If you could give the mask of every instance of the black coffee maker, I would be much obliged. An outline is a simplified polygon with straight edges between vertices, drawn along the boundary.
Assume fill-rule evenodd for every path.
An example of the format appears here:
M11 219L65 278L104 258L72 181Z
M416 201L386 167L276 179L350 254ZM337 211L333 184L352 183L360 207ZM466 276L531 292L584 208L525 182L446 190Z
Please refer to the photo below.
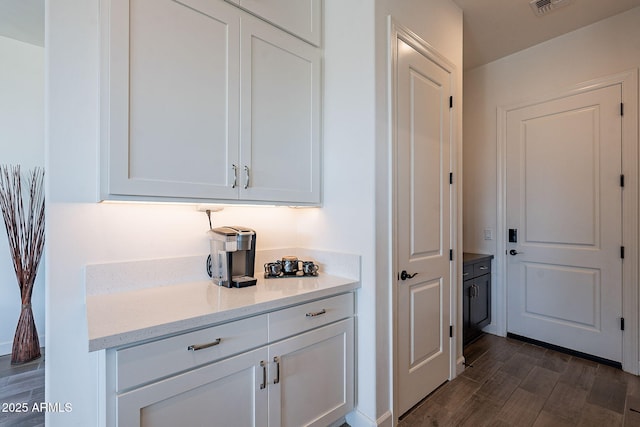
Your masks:
M209 230L211 253L211 274L213 282L220 286L241 288L254 285L258 282L254 275L256 238L255 231L246 227L238 226L225 226Z

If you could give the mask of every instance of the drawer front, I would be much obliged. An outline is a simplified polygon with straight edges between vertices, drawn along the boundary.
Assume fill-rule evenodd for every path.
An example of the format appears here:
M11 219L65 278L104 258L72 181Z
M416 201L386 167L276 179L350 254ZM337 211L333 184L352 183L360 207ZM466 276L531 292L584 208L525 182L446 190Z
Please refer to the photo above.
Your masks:
M481 275L486 274L491 272L491 262L492 261L488 260L487 261L483 261L475 263L474 266L474 271L473 276L476 277Z
M463 267L463 281L474 277L474 268L473 264L464 264Z
M228 323L120 350L116 354L117 376L116 390L120 391L208 363L235 354L267 344L268 335L267 326L267 314L257 316Z
M269 341L272 342L327 324L349 317L353 316L354 312L354 298L353 293L344 294L300 305L277 311L269 314L268 329L269 327Z

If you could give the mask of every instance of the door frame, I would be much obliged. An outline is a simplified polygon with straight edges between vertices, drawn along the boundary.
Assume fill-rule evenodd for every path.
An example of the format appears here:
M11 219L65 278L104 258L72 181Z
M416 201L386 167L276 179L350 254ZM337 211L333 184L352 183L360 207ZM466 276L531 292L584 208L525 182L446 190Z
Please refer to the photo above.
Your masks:
M625 319L622 348L622 366L624 371L638 375L640 368L638 345L639 340L638 267L639 262L638 239L639 226L638 215L639 186L638 180L638 69L633 69L628 71L580 83L561 92L553 92L521 103L497 107L497 240L495 292L495 328L498 335L507 336L507 288L506 284L507 272L506 237L507 218L506 193L507 114L510 111L614 85L621 85L624 114L622 118L622 170L625 175L622 214L623 240L621 244L626 248L622 275L623 279L622 288L623 297L622 315Z
M464 360L462 356L462 309L460 273L462 266L462 218L458 211L462 203L461 180L461 152L458 131L458 123L462 101L455 98L461 98L457 88L457 71L454 64L413 31L397 22L390 14L388 20L388 72L389 80L387 85L388 113L388 141L389 199L390 203L388 212L390 221L389 228L390 232L389 243L391 269L386 270L391 274L388 278L389 288L389 310L391 323L390 334L391 347L390 352L392 373L391 380L391 394L394 425L402 414L398 414L398 376L399 364L397 355L398 335L398 315L396 310L398 299L398 284L397 213L397 193L395 189L397 182L397 135L396 131L397 119L397 102L395 89L397 85L397 40L402 40L449 73L451 93L455 95L450 117L450 170L454 178L450 188L450 240L453 252L453 260L450 264L450 323L453 327L454 332L450 342L449 381L464 369Z

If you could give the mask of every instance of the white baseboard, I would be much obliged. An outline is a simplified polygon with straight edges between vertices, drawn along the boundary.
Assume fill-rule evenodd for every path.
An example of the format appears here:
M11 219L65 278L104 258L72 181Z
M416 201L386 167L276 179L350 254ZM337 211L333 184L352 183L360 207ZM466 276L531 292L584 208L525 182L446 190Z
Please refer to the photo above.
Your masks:
M460 356L456 361L456 376L462 374L465 369L465 360L464 356Z
M393 423L393 419L392 415L390 411L385 412L383 415L376 420L371 419L357 410L355 410L346 415L346 419L347 423L352 427L392 427Z

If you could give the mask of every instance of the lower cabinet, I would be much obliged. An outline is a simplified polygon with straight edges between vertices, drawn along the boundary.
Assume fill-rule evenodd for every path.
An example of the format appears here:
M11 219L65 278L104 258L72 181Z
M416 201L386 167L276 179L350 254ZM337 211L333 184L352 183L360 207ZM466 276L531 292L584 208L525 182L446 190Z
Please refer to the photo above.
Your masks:
M267 349L263 348L246 353L181 374L117 396L117 425L121 427L128 426L155 427L198 426L267 426L268 412L268 397L266 391L262 388L265 380L262 365L267 358Z
M346 415L353 407L354 392L353 387L354 358L353 343L353 318L315 330L269 346L270 366L272 373L268 386L269 394L269 426L326 426Z
M463 345L468 344L477 338L482 334L482 328L491 322L491 263L492 255L486 255L465 253L463 264Z
M312 315L309 320L311 329L281 340L219 360L124 390L118 390L118 384L130 384L113 379L115 391L108 399L113 399L106 405L114 412L112 425L123 427L205 426L326 426L338 420L352 410L354 405L354 324L352 309L349 317L334 322L331 317L332 313L344 312L344 308L334 307L338 303L353 307L353 294L318 301L310 314L323 313L329 323L322 325L322 319ZM232 345L235 338L218 338L195 351L182 345L186 337L193 334L203 335L201 330L188 334L124 349L122 357L113 357L111 378L118 378L118 371L128 371L134 366L154 372L154 365L144 358L145 350L156 350L174 345L201 357L208 351L221 351L218 347L228 343ZM211 328L212 336L218 336L221 330L220 326ZM234 325L235 321L221 326ZM293 307L279 312L297 309Z

